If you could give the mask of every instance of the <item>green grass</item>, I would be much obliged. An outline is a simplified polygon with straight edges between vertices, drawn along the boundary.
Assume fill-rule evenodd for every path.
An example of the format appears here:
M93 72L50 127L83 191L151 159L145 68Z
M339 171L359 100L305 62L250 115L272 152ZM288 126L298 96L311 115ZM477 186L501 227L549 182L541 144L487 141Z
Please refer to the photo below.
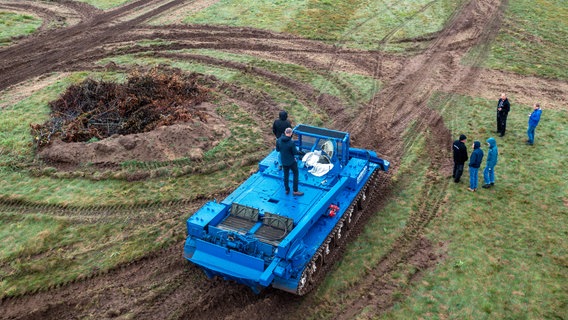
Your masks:
M182 236L163 237L164 231L182 227L183 223L173 220L147 225L140 223L128 223L128 217L110 222L100 221L94 224L83 223L60 217L54 217L41 213L23 215L19 213L4 213L0 217L0 240L5 244L0 251L0 263L3 267L0 271L0 288L1 296L8 296L61 284L101 271L107 270L120 263L125 263L180 240Z
M103 10L110 9L114 8L132 1L134 0L76 0L78 1L86 3Z
M424 158L424 139L420 138L413 146L394 179L400 181L392 191L397 197L388 203L383 210L370 218L365 227L365 231L350 245L348 250L333 272L326 279L317 291L317 298L322 299L331 305L340 305L341 301L347 298L354 298L362 292L353 292L349 288L365 278L368 273L389 250L404 228L413 208L418 205L417 199L426 178L426 163L419 158Z
M191 199L196 196L210 194L212 190L223 190L233 187L245 178L248 171L248 168L233 168L230 175L223 171L202 175L187 175L170 180L166 177L159 179L152 179L144 181L130 182L123 180L109 180L93 181L89 179L59 179L47 177L34 177L24 171L17 171L4 169L0 174L1 187L0 192L4 199L28 201L34 203L43 203L51 205L68 205L82 207L94 206L101 204L112 206L123 205L133 205L139 203L146 203L165 202L186 199ZM228 183L226 179L234 179Z
M124 74L112 74L102 75L83 72L73 74L53 84L10 106L0 110L0 182L0 195L6 198L24 200L40 203L90 206L101 202L111 205L132 204L142 200L149 202L178 200L187 198L187 190L192 190L192 196L209 193L208 188L213 184L215 189L224 189L232 184L224 184L223 179L219 179L218 173L203 176L193 175L182 176L172 181L153 179L137 182L130 182L122 180L108 180L94 181L86 179L65 179L65 173L61 173L61 179L31 175L26 169L33 164L34 153L29 123L41 123L47 119L49 111L46 103L57 98L70 84L80 82L89 76L97 78L124 80ZM234 143L223 148L219 147L219 156L234 157L240 154L258 150L263 147L262 135L258 129L249 125L255 122L242 113L239 121L248 121L248 128L244 128L236 120L230 129L239 132L238 148ZM234 181L241 181L243 171L236 169L235 174L240 177Z
M0 212L0 240L7 245L0 250L0 296L10 296L49 287L112 268L118 264L127 262L169 245L183 238L184 220L191 212L181 214L169 212L167 207L131 208L127 206L159 202L166 204L235 188L255 166L237 162L234 166L220 168L209 173L177 176L168 175L164 177L135 182L112 179L97 181L78 177L66 178L66 172L49 177L34 175L29 169L35 166L29 124L44 122L49 113L47 103L56 98L71 84L81 82L87 77L121 81L125 79L125 74L105 74L78 72L62 78L15 103L5 100L16 98L10 90L6 91L2 102L4 106L0 111L0 126L2 134L0 138L0 182L0 200L21 200L37 204L35 212L23 214L19 212L6 211ZM219 105L219 114L225 117L234 138L223 141L206 155L213 160L238 158L242 153L256 152L265 148L262 134L252 118L238 106L234 105ZM108 206L112 212L118 208L118 212L108 217L81 215L82 210L100 206ZM61 215L56 208L63 205L80 210L69 216ZM153 221L147 225L139 221ZM206 158L202 166L209 164Z
M333 44L342 43L349 47L365 49L383 49L395 51L401 51L416 44L400 43L391 43L387 46L381 45L381 40L393 33L392 38L397 40L420 37L439 31L461 1L446 0L433 2L428 0L412 1L390 1L352 0L345 1L335 0L302 0L282 1L274 0L252 1L222 0L207 9L191 15L183 22L190 23L217 24L232 26L244 26L290 33L312 39L323 40Z
M264 148L264 142L260 128L256 126L249 125L255 121L249 114L245 112L237 104L230 104L217 107L217 113L223 117L232 124L230 127L231 135L223 140L217 145L206 152L204 155L204 160L227 159L237 158L242 154L256 151Z
M261 29L265 29L279 31L284 31L286 27L295 17L297 13L305 6L308 1L304 0L246 0L242 1L238 0L221 0L204 10L194 13L183 21L187 23L208 24L219 24L231 26L249 26Z
M427 235L434 243L444 242L449 244L448 257L416 284L407 300L395 306L387 318L416 318L426 315L436 318L507 319L567 318L568 290L566 284L566 269L568 265L567 222L568 180L567 165L563 143L568 137L568 118L565 111L544 110L542 119L537 130L536 143L533 147L524 145L527 117L531 106L515 106L509 117L507 136L498 139L499 162L496 168L496 187L472 193L465 190L467 184L450 185L447 204L442 209L442 214L429 225ZM440 95L438 101L446 122L454 134L467 133L469 143L475 139L485 142L494 126L494 102L476 98ZM483 150L488 151L484 142Z
M307 83L320 92L336 96L347 102L351 108L356 109L361 104L368 103L376 93L380 87L380 83L376 80L370 77L346 72L328 72L324 71L316 72L299 65L260 59L247 55L235 54L211 50L181 50L174 53L188 53L204 55L224 60L237 62L246 64L251 67L258 67L290 78L303 83Z
M467 182L459 184L450 183L441 209L425 230L425 236L438 248L443 243L444 257L435 268L425 271L416 283L410 280L417 270L405 261L401 261L392 272L392 295L396 302L395 306L380 317L387 319L416 319L423 318L446 319L563 319L567 317L568 288L566 284L566 269L568 265L567 223L568 181L566 149L563 143L568 137L568 118L565 111L544 110L533 147L525 145L527 114L532 110L531 106L516 105L509 116L508 133L504 138L498 137L499 162L496 168L496 184L494 188L473 193L466 191ZM308 318L333 318L336 310L350 307L343 302L360 299L361 292L350 290L352 286L364 279L390 249L413 213L420 205L421 192L429 178L426 172L428 146L421 137L410 141L398 172L392 179L395 183L392 200L368 222L364 231L349 247L344 257L315 293L310 302L320 305ZM493 132L495 124L495 101L447 94L437 94L431 101L432 107L440 111L454 136L464 133L468 136L468 145L475 140L483 141L483 149L487 152L485 141ZM376 318L376 306L369 306L358 313L357 318ZM467 168L463 180L468 181Z
M56 82L24 99L0 109L0 164L3 166L8 166L30 162L33 158L32 139L30 132L30 124L37 123L43 123L49 115L48 102L54 100L71 84L80 82L88 76L119 80L124 78L124 75L110 73L104 74L91 74L87 72L78 72ZM6 92L5 95L10 96L10 92Z
M13 37L24 36L32 33L36 31L42 24L42 20L36 17L30 15L14 13L12 12L0 11L0 47L5 46L10 44Z
M491 47L488 58L484 65L490 68L504 70L527 75L533 75L566 80L568 79L568 55L566 51L568 44L568 7L565 0L515 0L509 2L502 28Z
M153 65L166 64L176 68L189 72L195 72L213 75L223 81L237 85L254 91L259 93L261 92L266 94L290 114L290 118L293 124L302 123L314 125L321 125L329 121L327 114L321 110L317 110L317 106L306 106L296 93L287 88L282 87L267 81L263 78L259 78L249 74L234 69L226 68L187 61L182 61L170 59L150 57L143 55L125 55L101 60L100 64L104 65L111 61L121 65L132 66L136 64ZM271 127L271 123L266 123L265 128ZM353 76L354 79L359 76Z

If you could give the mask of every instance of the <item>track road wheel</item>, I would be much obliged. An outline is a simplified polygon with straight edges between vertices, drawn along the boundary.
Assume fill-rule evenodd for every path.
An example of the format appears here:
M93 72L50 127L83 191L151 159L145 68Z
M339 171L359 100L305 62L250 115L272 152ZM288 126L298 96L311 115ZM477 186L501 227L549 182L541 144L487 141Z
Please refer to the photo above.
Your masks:
M345 225L347 229L351 229L353 221L354 221L354 209L355 209L353 205L351 205L345 214Z
M321 252L316 254L302 273L298 286L297 293L299 295L304 295L310 292L316 285L318 277L323 269L324 258Z
M369 188L366 186L357 202L357 209L360 211L362 211L367 207L369 198L368 196Z
M316 271L317 271L317 267L315 261L313 261L309 263L309 264L303 271L299 282L297 291L298 295L304 295L312 290L314 286L313 278Z

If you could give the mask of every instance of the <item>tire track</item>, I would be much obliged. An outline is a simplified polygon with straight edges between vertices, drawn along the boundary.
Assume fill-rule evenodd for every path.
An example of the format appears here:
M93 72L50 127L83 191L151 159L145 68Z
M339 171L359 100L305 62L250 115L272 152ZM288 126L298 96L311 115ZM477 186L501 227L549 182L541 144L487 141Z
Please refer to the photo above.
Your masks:
M423 134L427 134L428 145L433 146L427 176L431 178L420 195L421 208L412 214L403 232L392 248L371 271L371 276L352 287L355 292L374 292L366 302L378 305L372 312L378 316L392 304L389 280L399 263L409 261L423 244L422 232L440 208L448 183L439 179L451 137L439 114L427 107L427 101L436 90L458 90L469 85L478 69L459 67L459 60L469 48L478 43L487 43L498 27L499 17L507 1L475 0L467 2L457 10L445 29L432 37L432 43L426 51L410 59L393 59L403 66L399 75L384 69L386 55L338 48L313 41L256 29L202 26L177 26L155 27L141 26L147 21L186 3L182 1L138 0L108 12L84 15L83 23L46 34L39 34L0 52L0 91L25 80L51 72L95 68L97 60L118 54L151 52L155 56L188 59L240 70L292 88L307 102L317 104L331 114L343 112L334 105L339 102L332 97L326 100L312 88L267 70L199 55L164 53L169 50L206 48L234 52L244 52L290 60L325 74L351 63L376 78L392 77L392 82L371 101L366 112L352 122L336 121L337 126L347 127L355 138L359 147L378 148L395 165L409 147ZM253 295L243 287L220 281L208 281L196 269L183 264L181 243L172 248L103 274L96 274L92 279L70 284L52 290L1 302L8 309L7 318L72 318L94 316L108 318L130 313L140 319L167 318L220 319L304 318L308 313L305 304L316 303L311 297L298 298L271 289L259 296ZM366 304L348 298L349 310L335 310L338 318L345 319L358 315ZM137 40L174 40L173 44L148 47L127 47ZM389 195L390 182L388 178L379 182L374 195ZM81 216L81 208L54 208L56 214ZM93 207L86 215L103 214L108 209ZM370 206L376 212L384 205L385 197ZM414 133L404 140L403 135L410 126ZM121 208L108 214L113 218L123 212ZM9 204L12 210L19 210L18 204ZM40 307L33 310L28 309L29 304ZM329 61L319 61L325 55ZM391 39L387 35L383 44Z
M432 132L427 136L430 164L426 174L427 181L417 203L421 204L420 210L412 212L403 231L390 250L373 269L368 277L364 277L353 292L372 292L365 300L352 300L352 305L345 311L339 313L336 319L352 319L366 308L368 314L380 314L394 304L394 300L385 294L394 291L391 282L393 272L398 269L400 263L408 261L421 243L423 230L436 215L444 197L449 183L441 173L446 151L451 142L450 132L446 128L440 115L426 106L430 96L442 86L431 83L438 77L431 77L432 70L444 70L441 74L450 75L460 70L456 63L469 47L479 43L487 44L489 40L488 36L496 33L503 9L498 1L470 1L457 11L448 25L432 43L429 49L424 54L412 59L417 61L417 65L410 65L408 69L403 71L404 76L390 87L383 90L389 102L403 107L390 109L386 103L381 102L374 114L366 115L364 119L373 124L386 125L392 137L392 132L402 134L411 123L415 124L413 131L414 138L410 138L410 145L421 133ZM460 40L459 45L455 45L455 33L459 31L464 32L474 26L481 28L481 32L477 31L468 41ZM489 14L490 9L499 8L486 16L486 21L469 24L467 19L479 10L483 6ZM446 81L446 86L462 85L472 80L471 68L469 73L461 74ZM386 152L394 159L399 159L405 149L400 145L393 144ZM372 121L380 115L387 112L386 121ZM397 98L402 95L406 101ZM370 137L363 141L373 141ZM372 311L368 311L368 306L372 306ZM479 56L477 61L482 61Z
M183 3L183 0L166 1L154 0L138 0L112 11L97 15L94 19L80 23L70 27L56 30L47 34L40 34L4 50L0 51L0 74L4 75L0 79L0 91L12 85L19 83L27 79L51 72L67 70L66 65L87 50L97 46L101 43L105 43L117 35L123 34L135 26L163 12ZM139 10L150 4L157 4L166 3L135 18L118 24L112 25L114 21Z

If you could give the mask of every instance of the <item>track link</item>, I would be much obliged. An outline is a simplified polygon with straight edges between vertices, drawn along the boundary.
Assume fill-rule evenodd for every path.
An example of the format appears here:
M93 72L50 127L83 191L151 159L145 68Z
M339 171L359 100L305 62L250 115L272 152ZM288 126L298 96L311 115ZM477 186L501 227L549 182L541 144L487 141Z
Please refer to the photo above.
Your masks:
M308 293L318 286L335 263L342 255L346 245L351 236L358 233L356 227L359 221L366 221L361 217L368 217L371 213L371 206L367 205L375 198L378 192L373 192L378 182L378 169L373 172L373 173L365 185L332 230L322 244L316 251L302 272L296 294L301 296Z

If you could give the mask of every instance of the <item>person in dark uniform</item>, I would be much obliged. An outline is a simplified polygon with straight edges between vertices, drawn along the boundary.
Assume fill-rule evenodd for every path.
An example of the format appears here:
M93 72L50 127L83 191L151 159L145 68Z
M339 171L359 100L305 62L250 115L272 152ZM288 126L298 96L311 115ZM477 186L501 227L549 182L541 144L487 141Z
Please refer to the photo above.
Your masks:
M468 160L467 148L466 147L465 142L467 138L464 134L461 134L458 140L454 141L452 146L453 152L454 165L453 172L453 177L455 183L459 183L463 172L465 162Z
M289 120L288 119L288 115L286 111L282 109L279 113L279 118L274 121L273 124L272 131L276 138L277 139L278 139L283 135L286 128L291 128L292 126Z
M284 134L278 140L277 144L276 149L280 152L282 160L282 167L284 171L284 179L285 193L288 194L290 193L289 181L289 171L292 170L293 176L293 195L297 196L301 196L305 193L298 191L298 186L299 174L297 162L295 156L300 154L292 138L293 131L290 127L285 129Z
M505 135L507 118L508 114L510 110L510 104L505 93L502 93L497 105L497 133L499 133L501 138Z
M282 109L279 113L279 118L277 119L273 122L272 131L275 136L277 143L279 138L283 135L286 128L290 128L292 127L291 123L288 119L288 115L286 111ZM278 160L279 168L283 167L282 166L282 163L281 154L278 155Z

